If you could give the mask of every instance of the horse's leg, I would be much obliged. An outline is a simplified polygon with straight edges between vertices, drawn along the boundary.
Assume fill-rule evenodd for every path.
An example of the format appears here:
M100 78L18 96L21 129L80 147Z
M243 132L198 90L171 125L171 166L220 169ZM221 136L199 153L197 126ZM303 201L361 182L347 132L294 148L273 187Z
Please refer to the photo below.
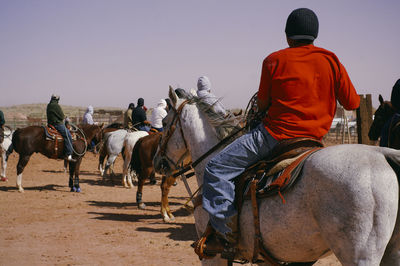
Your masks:
M74 175L76 164L76 162L69 162L69 183L70 191L72 192L76 192L76 189L74 185L75 185L74 182Z
M132 180L130 175L129 172L129 167L131 159L132 154L132 150L129 151L128 149L125 149L125 153L123 166L122 183L125 188L132 188L133 186Z
M175 220L175 218L172 213L169 207L168 199L168 195L170 190L170 187L174 184L175 180L172 176L168 177L164 176L162 176L162 180L161 185L160 184L162 194L161 199L161 212L164 222L170 222Z
M64 173L67 173L68 167L68 160L64 160Z
M113 165L115 160L117 156L118 155L108 155L108 156L105 166L104 170L104 174L106 174L108 170L109 171L109 175L114 175L113 169Z
M145 180L146 172L144 168L141 173L138 173L138 186L136 195L136 199L138 206L139 209L145 209L146 207L146 206L142 201L142 196L143 188Z
M75 164L74 179L74 187L76 191L77 192L81 192L81 190L79 182L80 165L82 160L82 158L81 156Z
M1 172L0 176L1 178L0 180L3 181L8 181L7 177L6 176L7 161L6 160L6 151L0 148L1 150Z
M134 182L138 182L138 180L136 172L130 168L130 171L129 172L133 183Z
M19 191L19 192L23 192L24 190L22 186L22 173L29 160L31 155L21 155L20 154L19 159L17 166L17 178L16 185Z
M151 185L155 185L157 182L155 176L155 172L154 167L150 174L149 179L150 179L150 183Z
M385 265L389 266L394 265L400 265L400 209L398 209L396 223L392 236L387 246L386 247L385 252L380 265Z
M103 169L104 162L106 155L102 152L101 152L99 156L99 161L98 168L100 172L100 176L104 176L104 167ZM104 149L101 150L103 151Z

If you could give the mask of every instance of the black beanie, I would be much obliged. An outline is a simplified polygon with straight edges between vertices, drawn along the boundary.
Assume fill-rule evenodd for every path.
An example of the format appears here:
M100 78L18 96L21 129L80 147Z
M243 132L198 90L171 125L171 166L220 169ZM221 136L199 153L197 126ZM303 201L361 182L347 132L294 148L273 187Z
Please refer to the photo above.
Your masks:
M393 87L391 95L391 102L393 106L396 110L398 113L400 110L400 80L399 78Z
M143 106L144 104L144 99L143 98L139 98L137 102L137 106Z
M296 40L304 39L312 41L317 38L318 34L319 24L318 19L315 13L311 10L307 8L300 8L291 12L287 19L285 30L286 36L291 39Z

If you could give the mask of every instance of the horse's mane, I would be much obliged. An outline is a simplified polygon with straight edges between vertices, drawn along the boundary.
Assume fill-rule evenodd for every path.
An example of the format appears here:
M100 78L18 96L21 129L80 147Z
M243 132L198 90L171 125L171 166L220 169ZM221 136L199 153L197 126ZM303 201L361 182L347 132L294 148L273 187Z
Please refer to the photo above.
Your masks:
M218 101L211 105L209 103L205 102L203 98L192 95L188 95L187 98L190 103L195 103L198 107L206 116L211 125L215 128L218 139L222 139L226 137L233 132L240 129L240 122L238 118L232 113L227 111L228 115L225 115L219 112L216 112L213 107Z

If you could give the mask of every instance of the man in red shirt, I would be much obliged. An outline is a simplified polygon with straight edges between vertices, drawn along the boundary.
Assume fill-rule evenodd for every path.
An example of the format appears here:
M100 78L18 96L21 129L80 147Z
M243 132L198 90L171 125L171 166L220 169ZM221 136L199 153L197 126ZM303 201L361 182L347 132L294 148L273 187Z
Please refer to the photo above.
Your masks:
M209 238L204 247L204 253L211 256L220 253L223 258L232 259L237 239L237 211L234 205L235 195L235 186L234 181L246 168L267 156L271 150L280 140L299 137L306 137L320 140L329 130L335 113L337 101L345 108L349 110L358 108L360 100L344 67L334 53L314 46L313 43L318 34L319 25L317 16L311 9L301 8L293 11L289 16L287 20L285 31L289 48L284 49L273 53L266 58L263 63L257 103L259 111L268 111L262 123L250 132L234 141L208 162L204 173L203 196L203 207L209 214L210 220L209 224L215 232L214 236Z

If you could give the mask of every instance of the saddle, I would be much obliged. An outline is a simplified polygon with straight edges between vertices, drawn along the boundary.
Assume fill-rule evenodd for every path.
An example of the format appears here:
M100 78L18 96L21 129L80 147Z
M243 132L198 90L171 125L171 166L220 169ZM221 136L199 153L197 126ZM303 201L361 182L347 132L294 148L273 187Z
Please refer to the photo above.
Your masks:
M43 126L43 127L45 131L46 140L61 141L63 141L63 137L62 136L57 130L54 126L50 125L46 125L48 126Z
M311 154L323 147L323 144L318 140L307 138L294 138L280 141L272 150L270 154L267 158L256 163L248 168L243 174L238 177L236 186L238 198L238 208L240 210L243 199L250 199L250 185L251 181L255 181L257 186L256 189L257 197L261 198L279 194L284 202L285 202L281 193L293 186L300 174L305 161Z
M236 180L235 192L236 196L235 202L239 215L245 199L251 199L253 207L255 234L253 261L257 261L258 255L261 254L264 259L273 265L280 265L269 253L263 246L260 230L260 225L258 211L258 198L262 198L279 194L282 199L283 203L285 203L282 193L294 185L300 174L305 161L309 156L323 147L323 144L318 140L307 138L294 138L280 141L272 150L269 156L263 160L256 163L251 166L242 174ZM205 232L201 238L194 243L195 251L200 259L209 257L203 251L203 245L210 236L210 232ZM237 224L240 224L238 220Z
M60 133L54 126L50 125L45 125L47 126L42 126L44 129L45 133L45 137L47 141L52 141L54 144L54 156L51 157L55 158L58 158L58 143L60 142L64 142L64 138L63 137ZM77 135L74 132L70 131L72 139L72 140L76 140L77 139Z

